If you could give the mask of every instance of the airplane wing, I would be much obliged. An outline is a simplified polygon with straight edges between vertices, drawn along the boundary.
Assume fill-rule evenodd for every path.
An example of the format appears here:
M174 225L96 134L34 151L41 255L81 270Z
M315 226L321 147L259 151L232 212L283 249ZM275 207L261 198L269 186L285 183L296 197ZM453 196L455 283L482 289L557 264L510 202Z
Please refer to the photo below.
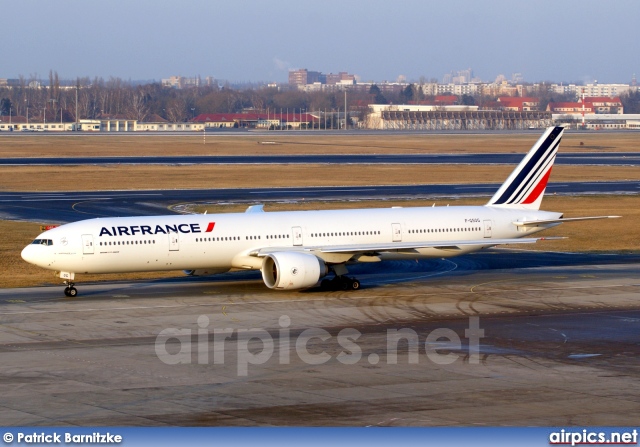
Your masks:
M618 218L622 216L594 216L592 217L563 218L559 219L541 220L521 221L517 221L513 222L514 225L526 227L531 226L536 226L548 224L558 223L562 223L576 221L596 220L601 219Z
M464 246L484 246L488 247L497 245L512 244L527 244L534 243L540 240L551 240L566 239L562 237L541 237L537 238L517 238L491 239L438 241L410 242L398 242L370 244L353 244L320 246L290 247L272 247L255 250L249 255L261 257L273 253L285 251L297 251L331 253L336 253L367 254L385 252L410 252L417 249L424 248L433 248L445 250L459 250Z

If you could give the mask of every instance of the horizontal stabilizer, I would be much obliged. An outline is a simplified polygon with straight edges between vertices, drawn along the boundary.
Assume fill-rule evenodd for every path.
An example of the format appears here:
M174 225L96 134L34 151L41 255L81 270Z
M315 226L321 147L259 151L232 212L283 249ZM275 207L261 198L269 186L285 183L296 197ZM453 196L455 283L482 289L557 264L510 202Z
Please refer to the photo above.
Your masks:
M259 213L264 212L264 204L259 204L255 205L252 205L248 207L245 211L245 213Z
M563 218L559 219L540 220L524 221L517 221L512 223L515 225L521 227L539 226L547 224L562 223L576 221L597 220L602 219L618 218L622 216L594 216L592 217Z

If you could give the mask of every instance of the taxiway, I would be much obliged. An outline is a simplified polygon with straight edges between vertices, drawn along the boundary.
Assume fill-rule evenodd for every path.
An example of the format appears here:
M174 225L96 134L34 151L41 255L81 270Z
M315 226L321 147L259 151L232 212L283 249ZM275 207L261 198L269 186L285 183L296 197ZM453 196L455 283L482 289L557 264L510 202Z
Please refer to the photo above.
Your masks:
M199 165L214 164L226 165L251 164L412 164L432 165L437 164L461 164L517 165L522 159L522 154L480 153L476 154L382 154L280 155L211 156L147 156L103 157L98 156L86 157L17 157L0 159L0 166L62 166L85 165L184 165L195 164ZM590 153L557 153L555 164L562 165L631 166L638 166L640 162L640 155L622 152L612 153L594 152Z

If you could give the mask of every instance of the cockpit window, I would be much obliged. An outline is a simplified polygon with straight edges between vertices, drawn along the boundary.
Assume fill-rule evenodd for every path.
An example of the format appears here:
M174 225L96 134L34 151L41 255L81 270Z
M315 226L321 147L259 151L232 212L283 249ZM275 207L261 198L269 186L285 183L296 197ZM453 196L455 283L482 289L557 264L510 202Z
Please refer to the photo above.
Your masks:
M51 246L53 245L53 241L49 239L35 239L32 243L32 245L44 245Z

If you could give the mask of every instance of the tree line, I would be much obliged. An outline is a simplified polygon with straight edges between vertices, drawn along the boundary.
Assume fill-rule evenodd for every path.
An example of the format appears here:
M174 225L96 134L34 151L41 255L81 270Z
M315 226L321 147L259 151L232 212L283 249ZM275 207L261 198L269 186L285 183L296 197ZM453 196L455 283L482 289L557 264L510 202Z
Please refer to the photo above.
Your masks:
M117 118L147 121L166 120L170 122L185 122L202 113L237 113L247 110L281 112L308 112L344 110L344 92L312 92L264 87L233 88L229 85L210 85L179 89L164 87L159 83L138 84L118 78L77 78L74 83L63 85L55 71L49 71L49 83L45 86L33 76L28 79L21 75L16 86L0 87L0 116L27 116L34 121L56 121L73 122L77 119ZM412 102L428 101L435 98L424 95L418 84L411 84L401 89L384 92L375 84L366 91L354 90L348 91L348 103L350 114L360 114L363 119L369 104L406 104ZM497 99L492 97L463 95L458 97L458 104L488 106ZM640 113L640 93L632 93L621 97L626 113ZM561 101L576 101L575 96L551 94L545 91L538 91L536 96L540 97L542 111L548 102Z
M63 85L55 72L50 72L49 83L45 86L34 78L28 79L21 76L17 85L9 87L0 87L0 116L22 116L34 121L56 121L73 122L77 119L117 118L144 121L163 119L172 122L185 122L202 113L237 113L250 109L258 111L270 110L274 113L287 110L294 113L344 109L344 97L342 92L310 92L264 87L239 89L233 88L228 84L177 89L166 87L157 82L140 85L118 78L78 78L74 83ZM372 102L375 95L365 92L349 92L350 111Z

